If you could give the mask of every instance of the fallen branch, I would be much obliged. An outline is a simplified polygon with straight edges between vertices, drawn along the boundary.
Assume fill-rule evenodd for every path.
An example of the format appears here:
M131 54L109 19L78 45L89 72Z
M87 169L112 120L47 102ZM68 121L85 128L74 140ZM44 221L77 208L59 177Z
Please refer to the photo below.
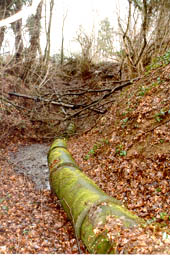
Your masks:
M28 99L31 99L35 101L42 101L55 105L63 106L66 107L73 108L76 106L73 104L69 104L62 102L53 101L46 99L41 98L43 97L37 96L33 96L22 94L11 92L7 93L12 96L20 97Z
M131 84L135 81L139 79L140 78L135 78L131 80L128 80L127 82L117 86L112 89L107 93L103 95L103 96L87 105L82 109L78 111L77 112L72 114L64 119L65 120L67 120L78 115L85 110L86 110L92 107L93 106L97 105L97 104L108 97L113 93L118 90L122 89L122 88Z
M50 99L45 99L39 96L34 96L11 92L7 93L11 96L21 97L24 98L31 99L35 101L43 101L51 104L65 107L74 109L78 108L83 107L83 108L72 114L68 116L67 116L63 119L64 121L69 119L78 115L82 112L88 109L97 112L101 114L105 113L105 111L92 108L100 102L108 97L116 91L120 90L125 87L131 84L135 81L141 78L139 77L138 77L131 80L127 80L127 81L113 88L107 88L96 90L87 90L84 92L82 93L89 92L100 92L109 91L106 93L98 99L95 100L88 104L71 104L63 102L59 99L58 101L48 100ZM64 110L64 114L66 114ZM57 94L58 95L56 92L55 95Z
M97 113L102 114L106 113L106 109L103 110L92 108L89 109ZM104 104L103 103L103 105L104 105Z
M25 110L27 109L23 107L13 103L4 97L2 96L0 96L0 100L6 102L17 109L19 108Z
M140 77L136 77L136 78L129 80L128 80L120 85L119 85L115 87L114 86L114 91L122 89L122 88L127 86L133 83L133 82L138 80L142 78ZM114 83L114 82L113 81L113 83Z
M98 104L99 100L95 101L87 105L87 106L80 110L75 113L72 114L64 119L64 121L69 119L78 115L85 110L89 109L93 106Z

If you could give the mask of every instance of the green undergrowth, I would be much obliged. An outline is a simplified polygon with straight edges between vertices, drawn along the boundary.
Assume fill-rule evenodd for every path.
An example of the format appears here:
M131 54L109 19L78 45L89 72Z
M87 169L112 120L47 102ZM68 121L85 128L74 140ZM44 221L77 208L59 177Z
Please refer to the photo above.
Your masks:
M149 72L154 69L168 65L170 62L170 49L168 49L165 53L165 54L161 56L157 56L157 57L153 59L152 63L150 64L146 67L146 71Z
M84 157L84 160L88 160L89 158L93 157L97 154L98 150L103 148L105 145L109 145L109 140L107 139L100 139L100 140L93 145L93 146Z

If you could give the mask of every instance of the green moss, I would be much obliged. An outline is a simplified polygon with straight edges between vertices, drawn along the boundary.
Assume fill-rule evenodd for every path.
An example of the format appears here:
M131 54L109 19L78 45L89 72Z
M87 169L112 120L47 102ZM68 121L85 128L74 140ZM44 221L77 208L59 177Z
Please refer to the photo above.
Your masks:
M70 153L64 148L54 148L50 153L48 157L48 161L50 164L50 170L52 171L56 168L57 168L62 165L66 164L66 165L70 163L71 164L75 165L76 167L76 164Z
M49 151L48 162L49 160L50 176L50 182L52 190L56 193L69 217L74 219L75 231L82 240L88 249L90 253L115 253L114 247L107 237L107 230L103 230L101 233L97 234L94 232L95 228L106 223L107 217L112 216L117 218L121 218L122 222L125 227L130 227L142 222L140 218L131 213L118 202L113 198L108 196L89 178L80 170L76 166L76 164L70 153L65 148L61 147L55 147L59 144L62 145L61 141L53 143L52 150ZM70 162L73 166L68 166Z
M85 244L89 252L95 254L100 254L115 253L115 251L113 247L112 248L112 244L109 240L107 236L107 232L105 231L101 233L96 234L94 231L94 226L91 222L88 215L86 217L81 229L81 238L82 240Z
M58 147L65 147L66 149L67 145L67 140L64 138L60 139L58 139L54 140L54 141L51 146L50 149L51 150L53 150L53 148Z

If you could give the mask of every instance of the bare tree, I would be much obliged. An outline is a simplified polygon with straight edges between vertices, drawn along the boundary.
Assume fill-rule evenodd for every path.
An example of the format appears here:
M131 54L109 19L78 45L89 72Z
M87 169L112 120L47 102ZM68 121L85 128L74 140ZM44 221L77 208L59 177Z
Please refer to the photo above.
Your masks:
M63 65L64 59L64 31L65 21L67 17L67 11L66 13L63 17L62 26L62 32L61 47L61 53L60 64Z
M40 41L41 23L41 16L42 10L43 0L39 3L39 4L37 8L36 14L31 16L28 20L28 24L30 39L30 46L28 50L29 56L30 57L31 55L32 62L35 58L36 60L37 53L40 47Z
M28 82L31 81L32 77L33 67L37 65L35 65L38 51L40 51L40 41L41 23L41 16L42 10L43 0L41 0L37 8L36 13L35 15L32 15L28 18L27 23L28 30L30 38L29 43L30 41L30 45L29 48L25 50L25 58L21 76L23 80Z
M11 28L12 27L15 37L15 53L16 61L18 61L22 59L23 46L22 31L22 19L21 19L11 24ZM14 4L15 12L17 12L21 10L23 5L23 1L19 0L17 2L16 0Z
M30 0L8 0L4 1L0 1L0 19L4 19L9 18L9 16L19 13L22 9L23 5L24 5L30 2ZM11 27L14 33L15 37L15 56L17 61L22 58L23 47L22 30L22 20L21 18L16 20L11 23ZM4 26L0 27L0 47L1 49L4 38L4 34L6 30L6 28L7 27Z
M10 7L9 9L10 3L13 1L9 0L5 0L7 1L0 1L0 20L6 18L10 15ZM0 49L1 49L4 39L6 28L7 27L0 27Z
M54 1L55 0L50 0L50 14L48 24L48 29L47 26L47 21L45 25L46 29L46 45L44 55L44 61L47 65L49 60L50 54L51 40L50 36L51 38L51 26L53 13ZM45 18L47 18L46 16ZM45 6L46 8L46 5Z
M170 0L159 0L161 1L153 0L148 1L146 0L139 1L135 0L128 0L129 5L128 20L127 19L126 29L123 28L122 22L119 16L118 22L121 36L122 40L122 52L119 56L122 61L121 69L127 66L129 71L129 76L134 76L144 70L144 67L150 63L152 59L159 55L164 53L170 45L170 33L168 29L169 24L170 20ZM138 18L136 20L136 13Z
M92 32L91 35L89 35L85 32L82 26L80 24L79 29L77 32L77 35L75 39L76 42L78 42L81 48L81 54L78 56L76 56L77 66L79 68L82 75L83 76L85 76L89 74L89 70L92 62L93 56L94 58L93 51L94 39L94 35Z

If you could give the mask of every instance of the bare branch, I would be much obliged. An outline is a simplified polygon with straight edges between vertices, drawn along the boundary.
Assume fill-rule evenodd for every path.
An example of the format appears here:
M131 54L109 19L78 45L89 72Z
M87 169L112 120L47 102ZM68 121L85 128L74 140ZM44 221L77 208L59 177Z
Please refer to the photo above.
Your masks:
M44 99L38 96L33 96L21 94L17 93L12 92L8 93L9 95L19 97L30 99L37 101L42 101L55 105L63 106L66 107L73 108L76 106L73 104L69 104L62 102L53 101L46 99Z
M135 63L135 65L136 67L139 62L141 58L147 44L146 34L147 26L147 1L145 0L143 0L143 18L144 16L143 21L142 27L143 33L143 45L140 52L138 57Z

